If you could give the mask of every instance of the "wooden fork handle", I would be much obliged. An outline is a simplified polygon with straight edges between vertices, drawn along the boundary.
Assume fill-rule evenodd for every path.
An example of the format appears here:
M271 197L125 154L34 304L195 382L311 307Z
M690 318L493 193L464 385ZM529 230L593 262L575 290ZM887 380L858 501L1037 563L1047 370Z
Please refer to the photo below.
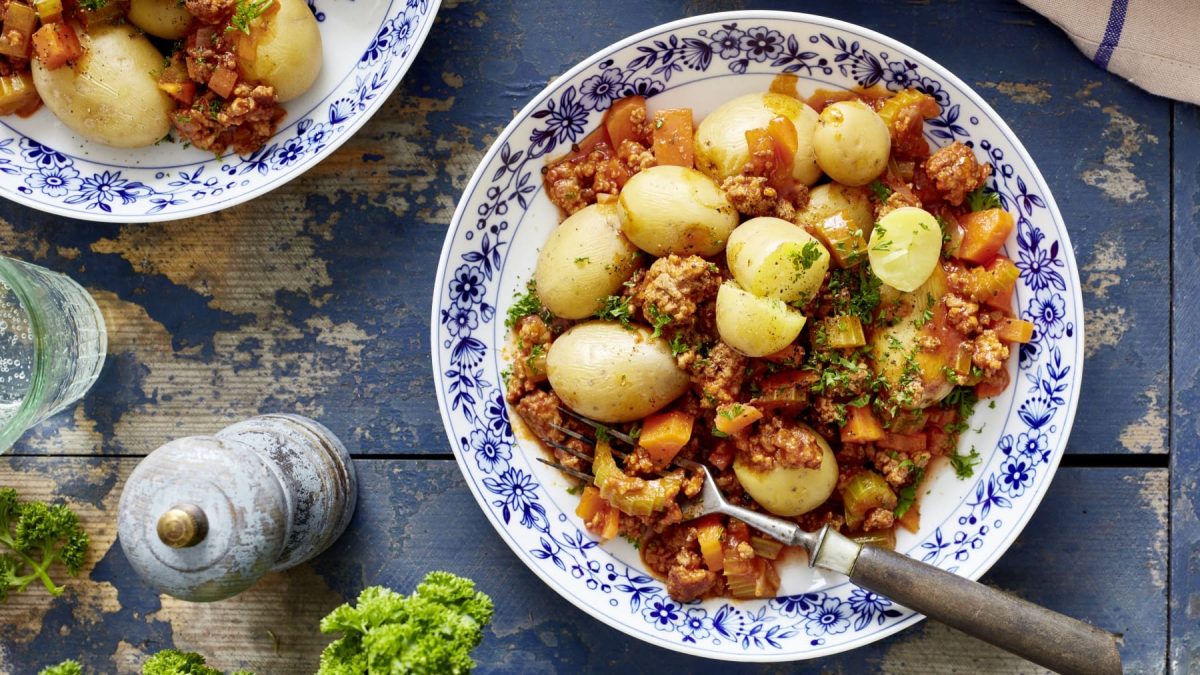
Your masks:
M862 587L885 596L898 603L1061 674L1118 675L1123 673L1115 635L1096 627L895 552L871 546L863 546L849 575L852 581Z

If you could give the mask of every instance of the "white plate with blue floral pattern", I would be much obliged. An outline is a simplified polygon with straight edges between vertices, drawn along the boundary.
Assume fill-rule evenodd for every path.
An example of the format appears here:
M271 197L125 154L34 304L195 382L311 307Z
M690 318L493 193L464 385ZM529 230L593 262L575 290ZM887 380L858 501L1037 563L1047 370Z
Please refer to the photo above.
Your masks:
M307 94L284 105L288 113L276 133L260 150L246 157L230 153L220 157L176 142L162 142L152 147L124 150L85 141L70 131L45 106L27 120L13 116L0 118L0 195L29 206L63 216L94 221L125 222L157 222L202 215L235 205L278 187L306 171L346 141L382 105L411 65L433 22L440 0L307 0L319 23L324 49L322 72Z
M1020 314L1036 324L1035 340L1009 363L1013 385L992 405L980 405L960 443L977 448L983 459L970 480L958 480L949 467L933 472L922 500L920 533L902 532L896 547L908 555L974 579L982 575L1011 545L1044 496L1066 445L1078 399L1084 352L1080 283L1067 232L1042 175L1010 129L973 90L937 63L901 43L861 27L816 16L759 11L698 16L655 28L607 47L558 78L522 110L496 141L468 185L445 239L433 300L432 357L443 422L467 484L504 541L549 587L601 621L649 643L699 656L740 661L783 661L819 657L865 645L916 623L921 616L835 576L811 572L800 560L784 569L781 596L773 600L676 603L646 570L635 549L620 539L599 546L573 513L578 498L567 493L567 479L533 460L542 450L513 435L501 385L506 309L531 275L538 250L560 218L541 187L540 167L596 127L613 99L635 93L647 96L651 109L692 106L698 119L737 94L766 90L779 72L798 75L800 90L884 86L894 91L913 86L937 98L943 114L927 123L926 136L937 146L956 140L969 144L995 168L992 186L1019 223L1005 250L1021 270L1017 299Z

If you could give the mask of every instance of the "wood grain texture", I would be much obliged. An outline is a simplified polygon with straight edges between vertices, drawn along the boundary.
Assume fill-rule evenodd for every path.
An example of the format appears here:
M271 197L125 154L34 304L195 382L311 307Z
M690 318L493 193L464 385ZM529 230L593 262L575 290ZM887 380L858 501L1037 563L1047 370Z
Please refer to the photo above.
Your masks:
M1181 675L1200 673L1200 450L1200 357L1195 348L1195 340L1200 331L1200 313L1194 300L1200 292L1200 268L1196 265L1200 255L1200 108L1177 103L1175 111L1174 238L1173 328L1176 343L1181 347L1173 352L1172 452L1170 502L1172 519L1171 526L1170 662L1174 673Z
M358 460L361 502L349 530L330 551L308 564L282 574L273 574L241 596L219 603L192 605L154 594L135 576L114 538L113 517L122 482L135 465L135 459L12 458L0 461L0 485L13 485L31 497L66 499L78 508L95 541L85 572L60 599L49 599L42 590L27 591L0 609L0 672L26 673L68 657L79 658L96 673L134 672L144 655L171 646L204 652L220 668L248 667L269 674L311 673L327 640L315 628L321 616L368 585L383 584L407 592L431 569L444 569L473 578L496 601L496 617L476 655L480 673L639 672L649 663L659 672L880 672L900 674L967 672L1018 673L1038 672L1026 663L937 623L928 622L877 644L817 662L756 667L720 664L671 653L628 637L585 615L544 585L508 549L475 504L453 462L441 460ZM1165 469L1062 469L1026 531L985 579L989 584L1124 635L1123 657L1129 672L1162 672L1166 648L1165 515L1156 497L1167 488Z
M615 2L604 13L582 13L572 4L541 0L509 3L445 2L429 39L397 92L356 136L312 171L264 197L212 216L159 225L121 226L66 221L10 203L0 204L0 236L10 253L70 274L96 294L110 324L110 360L95 389L76 408L41 425L16 446L19 454L144 454L173 437L210 432L258 412L291 411L320 417L357 455L449 452L436 408L428 359L428 309L441 241L461 191L495 135L544 84L592 52L637 31L693 13L741 8L740 2ZM816 0L803 8L882 31L935 58L971 84L1006 118L1043 170L1069 225L1084 283L1089 355L1081 406L1090 416L1074 432L1069 451L1087 453L1166 452L1168 311L1161 292L1168 280L1168 105L1095 68L1052 25L1013 2L848 3ZM543 40L543 36L572 25L570 40ZM760 2L767 9L796 9L794 2Z

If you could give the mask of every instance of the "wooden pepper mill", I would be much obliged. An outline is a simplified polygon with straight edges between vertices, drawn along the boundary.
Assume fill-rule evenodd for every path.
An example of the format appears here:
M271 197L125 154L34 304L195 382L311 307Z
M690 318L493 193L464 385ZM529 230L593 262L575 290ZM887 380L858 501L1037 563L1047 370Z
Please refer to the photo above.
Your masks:
M126 484L119 504L118 533L125 555L141 577L159 591L184 600L201 602L225 599L244 591L269 571L284 570L311 559L329 547L343 533L353 513L358 491L353 464L342 443L323 425L298 415L267 414L234 424L214 435L175 439L153 452L134 469Z

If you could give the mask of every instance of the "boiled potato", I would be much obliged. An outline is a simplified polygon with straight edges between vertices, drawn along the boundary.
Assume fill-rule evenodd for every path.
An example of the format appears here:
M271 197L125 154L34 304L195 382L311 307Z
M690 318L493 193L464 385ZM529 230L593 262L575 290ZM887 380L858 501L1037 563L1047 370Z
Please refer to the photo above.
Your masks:
M665 340L653 337L650 330L643 328L628 329L616 323L595 321L574 326L552 343L546 355L547 376L553 389L566 405L580 414L604 423L633 422L657 411L673 401L689 387L689 376L678 367Z
M818 507L829 498L837 484L838 467L834 454L825 439L805 425L807 431L822 448L822 461L817 469L777 467L765 472L754 469L743 462L740 454L734 459L734 471L741 485L750 496L767 510L777 515L790 517L804 514Z
M950 393L955 384L946 375L948 369L957 370L961 335L944 324L944 309L939 307L948 291L946 274L939 264L925 283L913 292L903 293L885 286L881 290L881 306L893 307L897 320L891 325L875 331L869 339L875 373L885 382L893 400L906 409L915 410L934 404ZM936 338L936 344L923 350L919 339L924 336Z
M622 231L635 245L659 258L669 254L711 256L721 252L729 236L738 223L738 214L722 190L707 176L691 168L665 165L648 168L634 175L621 190L618 202L618 210Z
M304 0L278 0L279 8L277 12L268 15L264 26L253 30L254 44L253 59L238 59L242 77L273 86L281 103L294 99L304 94L314 83L320 71L323 58L323 49L317 21Z
M164 39L177 40L186 37L192 17L180 0L131 0L127 16L128 20L147 33Z
M75 27L85 53L75 64L48 71L37 58L30 62L36 90L49 109L71 130L88 140L116 147L130 148L151 145L164 137L170 129L169 115L174 107L168 95L158 88L156 77L163 67L163 57L144 35L129 24L100 24L87 31Z
M800 334L806 321L805 316L777 299L760 297L745 291L732 282L726 280L719 289L716 304L716 323L721 340L740 353L752 357L761 357L780 351L792 343Z
M593 204L571 215L553 231L540 252L535 272L537 294L544 306L557 316L569 319L580 319L591 315L601 308L605 298L619 290L622 284L629 278L636 266L638 251L621 233L615 205Z
M782 219L770 217L759 217L747 221L737 228L730 237L726 251L727 264L738 284L755 295L778 299L784 302L807 302L817 293L828 269L830 260L829 253L819 241L801 227Z
M865 236L869 236L874 220L874 213L867 188L843 185L835 182L824 184L811 189L808 204L797 215L797 222L806 226L814 226L837 214L842 214L852 224L862 230Z
M728 177L741 174L743 167L750 159L748 143L745 135L747 131L766 128L772 119L782 116L791 120L797 132L798 148L793 158L792 175L796 180L807 185L815 183L821 176L812 144L813 131L817 123L818 114L805 103L789 96L769 92L745 95L726 102L702 120L695 134L695 154L696 166L719 183Z
M880 175L886 167L890 152L891 140L887 124L868 106L857 99L830 104L822 111L811 140L817 162L821 169L834 180L845 185L856 186L868 184Z
M924 283L938 266L942 248L942 229L936 218L925 210L915 207L902 207L884 215L872 231L868 244L868 255L871 267L877 277L885 283L901 291L912 292Z

